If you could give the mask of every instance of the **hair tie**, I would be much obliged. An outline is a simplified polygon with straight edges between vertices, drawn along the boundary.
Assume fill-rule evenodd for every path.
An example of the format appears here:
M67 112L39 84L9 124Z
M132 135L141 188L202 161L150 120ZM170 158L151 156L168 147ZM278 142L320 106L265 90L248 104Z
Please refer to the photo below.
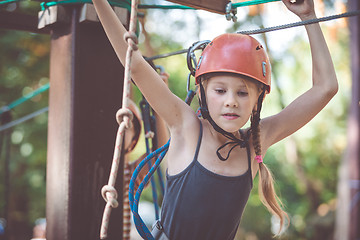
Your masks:
M263 162L263 160L262 155L256 155L255 157L255 161L256 159L259 164Z

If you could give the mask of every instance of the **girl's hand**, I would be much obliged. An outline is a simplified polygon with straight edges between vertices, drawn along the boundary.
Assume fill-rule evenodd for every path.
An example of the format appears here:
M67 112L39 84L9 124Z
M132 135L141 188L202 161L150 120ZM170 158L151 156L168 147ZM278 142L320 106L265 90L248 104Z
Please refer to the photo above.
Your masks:
M295 0L297 1L291 0L282 0L282 1L289 10L298 16L302 20L304 20L316 18L316 16L314 8L314 4L313 0Z
M161 79L166 83L167 86L168 84L168 80L170 76L167 72L161 72L160 75Z

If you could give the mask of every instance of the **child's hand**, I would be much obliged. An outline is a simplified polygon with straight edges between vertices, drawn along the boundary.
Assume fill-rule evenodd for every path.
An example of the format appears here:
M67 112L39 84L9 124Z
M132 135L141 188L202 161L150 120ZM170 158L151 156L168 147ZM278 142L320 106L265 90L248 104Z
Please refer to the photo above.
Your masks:
M162 72L161 71L160 76L162 79L166 84L167 86L168 84L168 80L170 76L167 72Z
M314 4L313 0L282 0L282 1L290 11L297 15L302 20L304 20L316 18L316 16L314 8Z

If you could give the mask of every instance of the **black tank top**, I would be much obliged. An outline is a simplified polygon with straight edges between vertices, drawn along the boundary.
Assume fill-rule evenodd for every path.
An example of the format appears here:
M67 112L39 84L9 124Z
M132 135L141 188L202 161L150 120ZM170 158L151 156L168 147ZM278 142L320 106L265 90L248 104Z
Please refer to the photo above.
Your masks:
M172 240L230 240L234 239L244 209L252 187L251 160L250 152L248 143L246 144L248 159L248 168L246 172L239 176L227 176L219 175L206 169L197 160L202 138L202 126L200 122L200 132L197 146L194 158L191 164L184 170L181 173L171 176L166 173L167 183L162 206L161 221L166 235Z

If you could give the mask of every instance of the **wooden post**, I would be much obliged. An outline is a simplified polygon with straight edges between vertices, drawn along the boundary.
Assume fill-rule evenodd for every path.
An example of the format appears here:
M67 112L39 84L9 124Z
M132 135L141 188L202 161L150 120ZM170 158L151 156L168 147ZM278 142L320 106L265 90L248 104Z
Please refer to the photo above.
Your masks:
M47 221L47 240L60 240L99 239L101 221L105 204L100 192L103 185L107 184L118 125L115 118L116 111L121 107L123 76L123 67L117 58L102 28L100 23L79 23L80 6L66 8L70 18L70 23L65 23L52 26L51 41L50 72L49 113L48 133L46 213ZM109 229L109 239L122 239L122 170L120 166L117 186L119 205L118 209L113 209Z
M352 84L352 99L349 113L348 130L348 152L350 168L349 166L350 188L350 229L349 239L360 239L360 187L360 154L359 150L360 142L360 113L359 109L360 105L360 68L359 70L360 62L360 17L354 17L350 19L350 34L351 38L350 43L351 54ZM358 0L349 0L348 9L355 10L360 8L360 4Z

